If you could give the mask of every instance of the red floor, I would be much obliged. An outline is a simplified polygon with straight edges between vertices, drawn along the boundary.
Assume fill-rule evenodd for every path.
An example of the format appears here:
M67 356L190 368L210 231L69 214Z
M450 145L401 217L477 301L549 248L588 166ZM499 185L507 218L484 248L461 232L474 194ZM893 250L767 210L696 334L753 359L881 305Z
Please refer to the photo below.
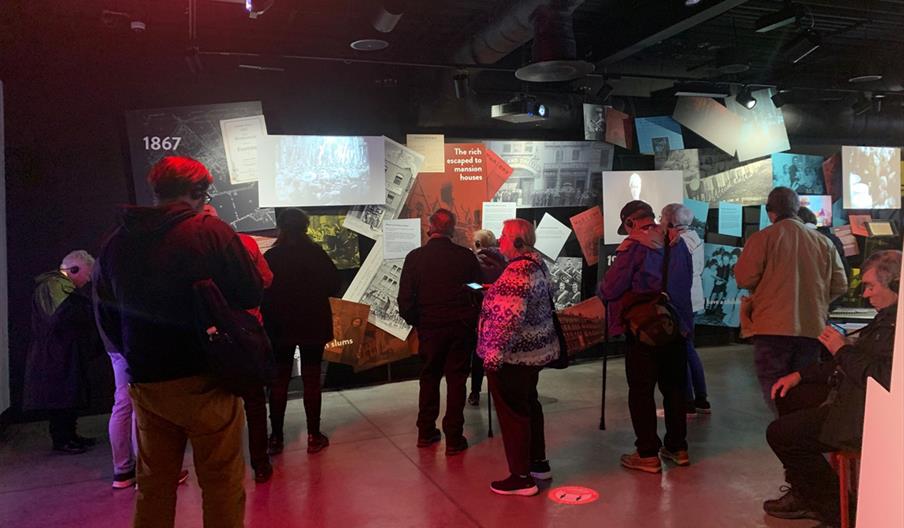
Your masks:
M782 478L781 467L765 443L764 432L770 418L758 392L749 346L702 349L714 414L689 421L691 467L667 466L661 476L627 471L618 465L619 454L633 450L633 435L628 418L622 359L610 361L606 431L599 431L600 362L590 363L541 374L540 392L546 416L548 452L554 475L551 486L586 486L599 492L599 500L583 505L560 505L547 498L548 485L536 497L500 497L489 492L489 482L507 475L500 435L488 440L485 393L480 408L466 409L466 432L473 447L460 456L445 458L443 445L427 449L415 448L416 382L407 382L325 394L323 430L332 438L330 448L311 456L304 451L304 416L300 399L289 403L286 452L274 459L275 475L269 483L257 485L246 475L247 527L519 527L810 527L815 521L783 521L763 515L761 500L777 497ZM92 452L75 456L51 455L45 423L14 425L0 443L0 527L129 527L134 504L133 490L112 491L105 415L80 420L80 432L103 438ZM176 526L201 527L200 491L193 476L180 490ZM190 452L184 465L191 470Z

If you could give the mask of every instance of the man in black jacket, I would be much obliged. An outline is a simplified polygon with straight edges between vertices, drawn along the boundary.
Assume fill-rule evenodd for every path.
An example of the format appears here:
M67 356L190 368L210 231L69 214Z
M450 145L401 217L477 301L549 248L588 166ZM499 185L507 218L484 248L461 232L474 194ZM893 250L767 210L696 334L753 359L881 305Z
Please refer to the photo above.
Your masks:
M767 431L767 440L785 468L791 490L781 498L764 502L764 511L773 516L783 518L818 518L832 526L839 523L838 479L822 453L839 450L859 450L861 446L866 396L867 377L872 377L888 390L890 385L898 295L898 286L902 256L900 251L887 250L874 253L863 265L863 295L879 313L860 333L855 343L828 325L818 338L834 356L834 361L813 365L780 378L772 387L772 398L793 399L798 392L823 393L828 395L821 404L787 414L771 423Z
M399 313L403 319L417 328L419 343L419 354L425 362L420 377L418 428L418 447L428 447L442 438L435 424L440 408L440 382L445 373L447 386L447 406L442 430L446 435L446 455L456 455L469 446L463 434L466 381L470 371L470 355L476 344L476 327L480 304L480 298L468 288L467 283L481 283L481 270L478 260L470 250L452 242L455 225L455 216L450 210L438 209L429 219L428 242L422 247L414 250L407 255L401 272L398 300Z
M100 330L127 361L131 396L138 421L139 449L137 478L139 489L133 526L173 526L175 514L176 488L187 439L192 443L196 472L203 491L204 526L243 527L244 506L242 432L244 419L241 399L218 388L209 376L202 345L195 326L192 285L198 280L212 278L228 301L237 307L248 309L260 304L262 281L237 234L227 224L212 216L198 214L207 200L212 177L203 164L189 158L165 157L152 168L147 177L157 199L157 207L123 207L118 225L104 244L94 269L94 304Z

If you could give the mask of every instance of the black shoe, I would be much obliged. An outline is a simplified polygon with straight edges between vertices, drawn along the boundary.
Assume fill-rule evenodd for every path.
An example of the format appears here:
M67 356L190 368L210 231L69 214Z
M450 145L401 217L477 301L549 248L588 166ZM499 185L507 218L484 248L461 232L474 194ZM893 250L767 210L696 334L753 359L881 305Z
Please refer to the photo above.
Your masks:
M467 403L472 406L479 406L480 402L480 393L478 392L471 392L468 397L467 399Z
M284 447L283 436L271 435L269 439L268 446L268 455L274 455L279 454L283 451Z
M689 415L696 415L698 411L693 401L688 401L686 404L686 414Z
M440 441L442 437L442 433L438 429L434 428L431 432L424 434L418 434L417 447L422 448L428 447Z
M446 447L446 456L453 456L458 454L464 451L468 448L468 444L467 440L463 435L458 438L451 441L447 436Z
M88 448L81 444L73 440L63 443L54 443L53 448L54 451L64 454L74 455L75 454L81 454L87 451Z
M318 432L318 433L308 435L307 453L316 453L324 449L329 445L329 441L328 437L323 434Z
M256 468L254 468L254 481L257 483L264 483L268 481L271 477L273 473L273 469L272 464L268 463L264 465Z
M777 499L763 501L763 510L769 515L777 518L786 519L812 519L819 520L817 514L810 509L803 499L796 495L791 487L783 486L779 489L786 492L783 496Z
M499 481L495 481L491 483L491 491L497 494L504 495L531 496L536 495L539 491L538 487L531 476L520 476L510 475L507 479Z
M134 487L136 481L136 476L134 468L132 471L126 473L120 474L115 474L113 479L112 488L115 489L125 489L129 488Z
M710 403L704 398L695 400L694 405L698 413L703 414L711 414L712 411Z
M552 479L552 472L548 460L540 460L538 461L532 461L530 465L530 476L539 480L547 480Z

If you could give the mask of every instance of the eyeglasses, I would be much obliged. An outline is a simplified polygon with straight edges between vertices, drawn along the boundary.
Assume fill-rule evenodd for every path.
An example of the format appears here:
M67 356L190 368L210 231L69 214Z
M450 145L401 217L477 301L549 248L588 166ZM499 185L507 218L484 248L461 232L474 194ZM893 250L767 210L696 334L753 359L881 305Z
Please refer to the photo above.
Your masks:
M204 194L204 204L209 204L212 200L212 196L209 192L205 191Z

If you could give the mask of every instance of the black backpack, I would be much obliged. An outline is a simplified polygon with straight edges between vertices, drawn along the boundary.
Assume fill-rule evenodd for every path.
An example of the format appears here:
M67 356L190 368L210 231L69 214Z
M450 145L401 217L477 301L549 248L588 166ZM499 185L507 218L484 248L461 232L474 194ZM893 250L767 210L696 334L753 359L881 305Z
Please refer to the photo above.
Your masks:
M252 389L271 383L275 376L275 362L270 341L263 327L255 316L244 310L231 307L216 284L212 279L202 279L193 284L194 301L198 334L205 352L208 372L224 390L240 396L246 394Z

